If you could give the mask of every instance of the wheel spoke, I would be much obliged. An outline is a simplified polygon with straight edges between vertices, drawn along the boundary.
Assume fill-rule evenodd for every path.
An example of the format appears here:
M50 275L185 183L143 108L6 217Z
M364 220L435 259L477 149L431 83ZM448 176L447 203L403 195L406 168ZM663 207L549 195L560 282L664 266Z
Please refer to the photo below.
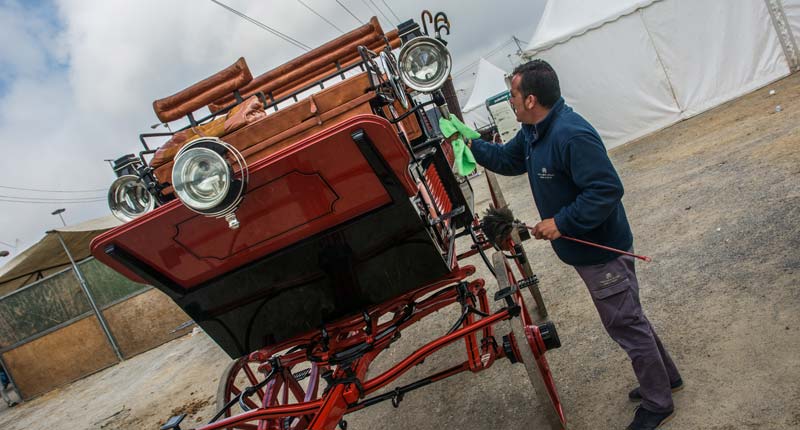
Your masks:
M251 385L255 386L259 383L258 379L250 367L249 363L245 363L243 367L243 369L249 380L251 384ZM263 399L264 395L264 390L259 388L258 391L259 398Z
M520 359L525 368L534 391L541 407L546 421L552 429L564 429L566 426L563 412L547 362L544 356L544 351L540 351L539 347L531 342L526 332L525 328L531 321L530 315L520 291L515 291L512 296L520 309L520 316L509 319L508 323L511 333L512 342L516 342L516 351L520 353ZM499 289L509 288L515 282L513 274L502 252L498 252L493 255L493 262Z

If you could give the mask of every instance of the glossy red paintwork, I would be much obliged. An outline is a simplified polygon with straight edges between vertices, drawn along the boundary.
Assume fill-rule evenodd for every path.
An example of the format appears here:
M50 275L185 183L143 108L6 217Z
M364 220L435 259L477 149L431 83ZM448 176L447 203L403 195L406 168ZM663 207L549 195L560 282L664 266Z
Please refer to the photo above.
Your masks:
M351 138L351 133L362 129L390 166L409 196L416 194L417 187L408 171L410 155L391 124L383 118L372 115L360 115L251 164L247 194L236 213L241 225L237 230L228 229L226 220L206 217L195 213L176 200L98 237L91 243L94 257L135 281L142 282L136 275L103 252L107 245L114 244L187 289L351 219L359 215L390 203L390 197Z

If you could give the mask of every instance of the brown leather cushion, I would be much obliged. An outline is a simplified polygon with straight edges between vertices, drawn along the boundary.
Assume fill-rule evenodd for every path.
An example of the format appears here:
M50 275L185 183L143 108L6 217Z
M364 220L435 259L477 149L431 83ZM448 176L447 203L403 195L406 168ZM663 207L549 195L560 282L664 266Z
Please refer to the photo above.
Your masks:
M262 103L257 97L253 96L233 108L226 116L214 119L213 121L183 130L176 133L156 151L150 165L157 168L171 161L180 149L187 143L199 137L219 137L243 127L248 124L259 120L267 116Z
M355 115L372 113L369 102L376 95L370 88L368 74L362 73L329 87L309 97L232 132L225 134L223 139L241 151L245 157L246 162L250 164L280 149L290 145L321 130ZM160 182L171 182L171 171L173 163L170 161L157 167L155 173Z
M153 109L160 121L165 122L173 121L197 110L226 95L230 94L249 83L253 78L244 58L240 57L234 64L210 77L203 80L173 95L153 102Z
M278 67L258 76L240 90L243 96L249 96L259 91L277 100L313 82L336 72L336 62L344 68L362 60L356 47L363 45L374 51L382 50L388 40L391 47L396 48L400 46L400 40L396 29L384 35L377 18L373 17L368 23L304 54ZM227 94L209 105L209 109L213 112L218 111L233 103L234 99L231 94Z

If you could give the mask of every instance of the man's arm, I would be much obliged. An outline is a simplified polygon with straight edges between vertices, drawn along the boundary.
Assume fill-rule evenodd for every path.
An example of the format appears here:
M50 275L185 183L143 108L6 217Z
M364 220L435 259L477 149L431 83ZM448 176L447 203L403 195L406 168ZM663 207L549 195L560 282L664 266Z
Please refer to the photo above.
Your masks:
M562 209L554 216L554 222L561 234L572 236L579 236L599 226L617 206L624 192L622 184L599 137L588 133L576 136L566 142L561 150L561 154L565 167L569 169L573 181L580 191L575 201Z
M526 161L525 140L521 130L516 136L503 145L487 142L479 139L475 139L468 143L477 163L492 171L502 175L511 176L521 175L527 171Z

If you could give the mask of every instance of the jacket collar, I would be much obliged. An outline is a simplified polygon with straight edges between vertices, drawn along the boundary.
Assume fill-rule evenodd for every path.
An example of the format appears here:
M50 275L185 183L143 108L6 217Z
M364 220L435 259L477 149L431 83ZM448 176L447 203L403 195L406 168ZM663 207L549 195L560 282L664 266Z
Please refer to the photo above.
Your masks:
M535 124L523 124L522 128L527 136L529 141L535 140L540 138L547 133L548 129L565 105L564 97L560 97L556 102L543 120Z

